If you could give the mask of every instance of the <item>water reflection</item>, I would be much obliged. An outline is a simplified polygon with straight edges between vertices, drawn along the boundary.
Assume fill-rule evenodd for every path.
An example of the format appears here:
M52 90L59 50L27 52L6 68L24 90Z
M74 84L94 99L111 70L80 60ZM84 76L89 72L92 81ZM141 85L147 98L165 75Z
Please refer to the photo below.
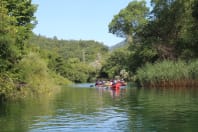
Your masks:
M50 103L50 98L45 96L41 97L43 98L29 99L21 101L13 102L9 102L0 106L0 131L3 132L25 132L29 131L29 126L31 126L34 121L35 118L36 120L36 116L40 116L53 115L53 109L51 104Z
M15 103L10 103L5 105L1 105L0 110L0 131L19 132L28 132L71 131L109 131L107 132L139 131L196 131L198 128L197 124L198 120L198 89L159 89L137 88L133 87L116 91L109 89L99 89L87 87L83 85L85 87L66 87L62 89L62 92L55 97L44 97L40 99L32 99Z
M101 97L103 94L110 93L111 97L114 98L123 97L124 95L125 93L126 95L127 88L116 89L115 91L115 89L107 88L96 88L96 89Z

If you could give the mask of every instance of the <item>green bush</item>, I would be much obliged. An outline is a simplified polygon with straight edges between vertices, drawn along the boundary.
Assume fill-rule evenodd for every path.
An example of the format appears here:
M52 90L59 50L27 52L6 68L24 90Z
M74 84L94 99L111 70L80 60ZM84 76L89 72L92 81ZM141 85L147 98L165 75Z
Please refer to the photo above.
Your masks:
M0 99L2 100L3 99L12 97L14 92L13 93L14 89L14 83L10 74L9 76L9 73L1 73L0 76Z
M60 77L48 69L47 64L47 62L39 56L40 55L32 52L31 52L21 60L18 65L19 73L18 72L19 77L18 79L27 85L23 89L23 90L28 93L31 94L35 95L34 94L38 95L42 93L49 93L53 91L58 87L58 82L60 85L60 80L59 82L56 80L62 79L62 80L64 79Z

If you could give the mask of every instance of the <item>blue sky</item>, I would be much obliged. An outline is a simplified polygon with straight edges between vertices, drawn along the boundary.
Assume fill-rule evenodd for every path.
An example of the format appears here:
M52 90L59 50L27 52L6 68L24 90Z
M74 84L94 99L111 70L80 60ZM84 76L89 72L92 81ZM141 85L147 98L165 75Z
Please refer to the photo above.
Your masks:
M116 36L108 32L108 25L112 20L114 15L118 14L120 10L126 7L131 0L32 0L33 4L37 4L38 6L37 12L35 13L38 23L34 30L33 29L34 33L42 35L48 37L52 37L56 36L58 39L71 40L94 40L102 43L108 46L112 46L124 40L123 38L116 37Z

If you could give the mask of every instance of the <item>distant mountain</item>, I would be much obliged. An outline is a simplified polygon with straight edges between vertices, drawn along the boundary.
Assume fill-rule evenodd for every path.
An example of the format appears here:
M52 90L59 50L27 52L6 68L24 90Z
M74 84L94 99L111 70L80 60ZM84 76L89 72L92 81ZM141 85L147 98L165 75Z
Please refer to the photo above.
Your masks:
M118 43L113 46L109 47L110 52L111 51L116 49L119 48L125 47L127 43L126 44L126 40L125 40L123 41L122 41Z

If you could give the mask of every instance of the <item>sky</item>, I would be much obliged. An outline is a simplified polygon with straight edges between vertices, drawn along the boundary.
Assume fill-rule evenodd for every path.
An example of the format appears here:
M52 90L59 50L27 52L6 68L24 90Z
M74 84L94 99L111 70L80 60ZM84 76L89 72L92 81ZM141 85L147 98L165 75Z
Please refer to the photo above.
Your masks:
M124 38L121 38L108 32L108 25L112 20L114 16L118 14L120 10L125 8L131 0L32 0L32 3L38 5L38 8L35 14L37 19L38 23L34 29L33 32L38 35L39 34L48 37L53 38L55 35L58 39L69 40L94 40L102 43L107 46L112 46L124 40Z

